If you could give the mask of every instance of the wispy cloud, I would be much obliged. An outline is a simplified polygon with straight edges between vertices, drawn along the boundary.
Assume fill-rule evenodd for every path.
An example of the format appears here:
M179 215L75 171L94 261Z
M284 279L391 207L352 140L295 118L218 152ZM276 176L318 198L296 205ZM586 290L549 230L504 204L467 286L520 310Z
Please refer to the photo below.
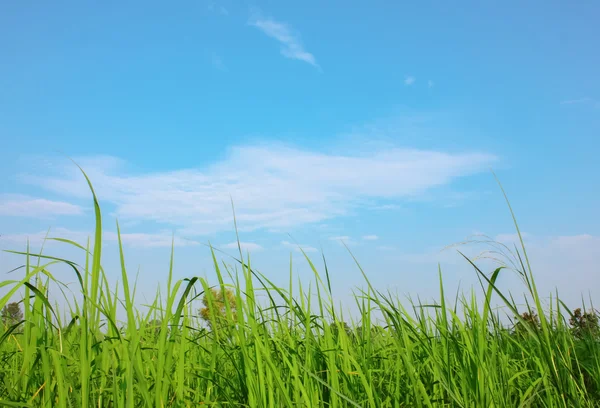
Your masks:
M348 236L336 236L328 238L333 241L349 241L351 238Z
M351 237L347 236L336 236L328 238L332 241L338 242L342 246L346 245L351 246L356 245L356 243Z
M249 21L249 25L256 27L268 36L278 41L281 45L281 54L287 58L299 60L319 68L319 66L314 55L304 49L299 33L293 30L288 24L276 21L272 19L263 17L256 11Z
M93 234L84 231L80 231L63 228L54 228L49 231L41 231L30 233L2 234L0 237L0 242L20 245L24 245L29 241L31 245L41 245L46 238L58 238L70 240L85 246L88 239L93 243ZM177 246L177 247L199 245L199 242L183 238L177 236L173 237L172 233L166 231L155 233L121 233L121 240L124 245L135 247L152 248ZM103 240L110 242L118 242L118 235L114 232L107 231L103 233ZM46 241L46 245L52 245L55 241Z
M207 6L208 10L212 12L215 12L222 15L229 15L229 12L227 8L221 5L217 5L216 3L212 2L210 2Z
M598 272L598 265L600 261L600 237L588 234L582 234L566 236L539 236L531 234L525 234L524 240L539 292L545 297L557 289L562 300L575 307L581 306L581 296L587 297L590 290L594 299L600 294L596 289L600 286L600 276ZM512 250L514 243L520 248L516 234L502 234L494 238L504 241Z
M173 245L177 247L194 246L199 244L199 242L177 236L173 237L172 233L165 231L161 233L121 233L121 239L123 244L138 247L149 248L170 247ZM116 233L112 232L108 232L103 236L110 241L117 241L118 237Z
M593 102L593 100L592 99L588 97L583 97L585 98L582 98L566 100L561 101L561 104L565 105L574 104L586 103Z
M264 249L261 245L255 243L249 242L240 242L239 244L243 252L244 251L248 251L253 252L260 251ZM227 249L233 249L237 250L238 248L238 243L237 241L226 244L222 246L222 248Z
M15 216L37 218L65 215L80 215L84 213L80 206L75 205L62 201L53 201L41 198L34 198L26 195L10 194L2 194L0 197L0 216Z
M283 241L282 240L281 245L286 248L293 249L299 252L302 250L305 252L315 252L319 251L314 247L300 244L291 243L287 241Z
M539 295L546 300L558 290L558 296L570 307L581 307L582 295L587 302L589 294L595 300L600 294L600 276L597 272L600 261L600 237L588 234L583 234L568 236L538 236L526 233L525 243ZM522 303L522 296L527 290L522 279L512 268L513 264L500 255L497 251L493 253L483 253L482 251L497 250L489 246L473 244L447 248L432 248L418 252L408 253L399 248L385 246L377 247L381 252L379 256L387 262L395 262L410 270L417 269L423 266L433 272L440 264L443 271L450 271L455 279L451 284L458 284L458 277L461 281L461 287L466 288L472 284L477 286L476 275L468 268L469 264L456 250L458 249L477 264L484 271L495 270L498 260L503 262L508 268L500 272L499 284L503 293L511 293L518 303ZM493 239L502 241L513 251L517 238L516 234L499 234ZM519 261L515 258L514 263L518 265ZM435 280L435 275L431 275Z
M588 97L583 97L576 99L564 100L559 103L562 105L568 105L583 104L592 105L596 108L600 108L600 101L598 101L592 98Z
M495 160L494 156L482 153L446 153L437 151L394 148L364 151L356 155L327 154L271 144L241 146L232 149L224 159L203 169L184 169L143 174L132 174L124 167L115 166L118 160L105 158L77 159L93 182L96 191L102 202L114 205L114 214L124 221L151 221L160 223L185 235L198 235L231 230L233 223L230 198L234 200L239 231L249 231L263 228L284 230L305 224L321 222L371 207L373 200L395 200L416 198L433 188L449 184L456 179L483 171ZM65 161L46 168L38 176L22 175L21 180L59 194L89 200L90 194L84 179L73 165Z
M219 55L215 54L214 53L211 57L211 63L215 69L222 71L226 71L226 67L222 59Z
M374 240L378 240L380 238L376 235L366 235L362 237L363 240L374 241Z
M402 207L396 204L382 204L384 205L379 205L371 207L372 210L382 210L380 211L389 210L397 210L401 208Z
M514 244L516 244L520 246L520 242L519 237L517 233L506 233L502 234L499 234L494 237L494 240L498 242L506 245L507 244L514 246ZM525 241L531 236L527 233L524 232L520 234L524 241Z
M406 76L404 82L404 83L406 86L410 86L414 84L416 80L416 78L412 76Z
M28 241L32 245L37 246L42 244L46 238L60 238L70 240L85 246L88 238L92 237L92 234L87 233L80 231L75 231L64 228L54 228L50 230L40 231L32 233L24 233L4 234L0 235L0 243L5 244L12 244L22 246L26 245ZM47 241L47 243L51 243L53 241Z

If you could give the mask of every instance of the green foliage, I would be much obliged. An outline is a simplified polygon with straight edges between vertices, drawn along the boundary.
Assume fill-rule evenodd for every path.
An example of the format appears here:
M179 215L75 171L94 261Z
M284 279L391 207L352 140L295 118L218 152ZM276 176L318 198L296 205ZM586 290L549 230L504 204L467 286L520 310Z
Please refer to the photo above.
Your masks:
M337 339L340 334L340 332L344 332L347 336L353 336L353 332L350 326L345 322L332 322L330 325L330 329L332 336L336 337Z
M483 283L483 303L478 303L475 295L458 297L455 304L448 304L440 272L439 303L403 305L398 299L374 290L363 271L367 288L355 297L359 310L359 327L345 323L334 309L328 273L325 285L313 263L306 257L316 279L311 285L294 288L291 276L288 290L280 288L250 266L250 260L239 259L239 272L220 265L211 249L219 289L211 288L205 280L194 277L173 282L173 255L169 269L166 293L159 293L146 310L136 307L135 286L130 287L119 231L119 254L121 261L121 287L110 288L101 264L101 218L99 204L93 195L97 221L93 248L66 240L59 241L79 249L86 259L82 264L25 251L25 275L21 281L0 282L9 291L0 301L6 316L16 316L6 302L19 291L23 291L23 333L0 335L0 406L69 407L179 407L384 407L595 407L600 399L600 343L591 335L598 332L598 317L576 310L567 326L564 307L560 301L544 314L524 249L520 271L539 316L531 310L520 314L516 305L495 285L500 268L487 275L467 258ZM70 308L65 318L53 308L46 296L54 279L49 270L59 262L70 267L83 295L79 301L64 298ZM495 293L518 321L513 331L503 326L488 302ZM125 321L118 321L117 309L125 306ZM232 277L232 286L225 286L223 275Z
M596 312L592 310L593 311L582 312L581 308L576 308L573 312L569 322L572 328L573 335L578 338L589 336L597 339L600 338L600 331L599 318Z
M514 333L519 337L524 337L529 335L531 330L535 332L541 329L539 317L535 311L521 313L521 319L515 318L516 322L514 326Z
M202 300L203 307L200 310L200 317L208 324L210 328L214 330L217 326L221 328L235 324L237 319L237 302L235 294L231 289L218 290L214 288L210 288L205 294ZM230 312L227 312L228 308Z
M18 323L23 320L23 313L21 310L20 304L17 302L11 302L3 307L0 313L0 320L5 327L9 327L14 325Z

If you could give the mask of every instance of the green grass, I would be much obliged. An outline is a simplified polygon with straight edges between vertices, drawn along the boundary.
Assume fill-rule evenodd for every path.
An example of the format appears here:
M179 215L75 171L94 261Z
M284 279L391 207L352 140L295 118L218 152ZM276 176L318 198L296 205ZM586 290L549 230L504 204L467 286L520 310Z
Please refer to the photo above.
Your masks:
M89 180L95 206L96 228L92 247L61 239L64 244L75 246L85 254L85 265L24 250L26 274L21 281L5 281L0 284L8 293L0 299L0 309L19 293L23 294L24 321L0 330L0 405L16 407L175 407L220 406L275 407L600 407L600 350L597 336L576 336L568 324L569 310L555 297L549 310L539 314L539 325L528 324L509 294L503 294L494 284L502 268L485 274L465 256L465 266L473 269L482 282L481 303L473 292L450 299L445 294L440 270L438 303L429 305L409 304L404 306L397 298L373 288L363 272L366 290L355 295L361 326L344 326L334 308L326 262L322 275L307 257L316 281L295 286L290 272L289 288L281 288L253 269L240 250L237 271L219 262L215 250L211 249L219 289L231 288L235 294L235 305L227 306L227 317L208 331L199 319L199 298L211 288L209 282L195 277L173 282L172 257L166 293L158 293L153 303L143 311L135 307L134 290L129 280L119 239L123 287L110 288L100 262L102 246L101 211ZM49 272L58 263L67 263L77 280L82 298L71 302L65 318L48 300L48 287L62 287ZM516 262L535 310L543 310L524 246L516 254ZM503 300L510 317L518 316L521 329L516 332L502 324L502 316L490 307L492 295ZM117 309L126 309L126 322L117 321Z

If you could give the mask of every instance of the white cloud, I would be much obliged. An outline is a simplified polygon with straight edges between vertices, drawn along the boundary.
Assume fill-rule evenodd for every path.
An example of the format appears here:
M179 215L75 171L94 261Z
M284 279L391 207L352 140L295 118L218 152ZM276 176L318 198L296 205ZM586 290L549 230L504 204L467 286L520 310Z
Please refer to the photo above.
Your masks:
M249 242L240 242L240 246L242 250L242 251L246 252L247 251L260 251L264 249L261 245L255 243ZM237 241L226 244L222 246L222 248L227 249L233 249L238 250L238 243Z
M352 239L348 236L336 236L328 238L333 241L349 241Z
M319 251L315 248L310 246L299 244L291 243L287 241L283 241L282 240L281 245L287 248L293 249L299 252L302 250L305 252L316 252Z
M372 241L377 240L380 238L376 235L366 235L362 237L363 240L367 240Z
M82 208L76 205L61 201L55 201L39 198L34 198L26 195L10 194L2 194L0 197L0 216L17 216L37 218L61 215L79 215L83 214Z
M32 246L38 246L42 244L45 238L60 238L73 241L81 245L86 246L89 237L91 246L93 244L93 234L82 231L76 231L64 228L54 228L49 231L42 231L31 233L4 234L0 236L0 242L19 245L26 245L28 239ZM136 247L154 248L161 247L171 247L172 241L175 246L181 247L182 246L199 245L197 241L190 240L175 236L174 241L172 234L166 231L162 233L121 233L121 239L124 245ZM114 232L103 232L103 242L118 242L118 235ZM46 241L45 245L53 245L56 241Z
M519 246L520 246L520 241L519 237L517 233L506 233L502 234L499 234L494 237L494 240L501 243L506 245L510 245L514 247L515 244ZM530 236L528 233L522 231L521 236L522 237L524 242L528 242L527 241Z
M401 208L399 205L393 204L383 204L385 205L380 205L372 207L371 209L376 210L397 210Z
M336 236L328 238L332 241L338 242L341 246L356 246L357 242L350 237L348 236Z
M123 244L135 247L151 248L166 247L170 247L173 245L177 247L181 247L199 245L199 242L177 236L173 237L172 233L166 231L162 233L121 233L121 239ZM104 239L111 241L118 241L118 235L113 232L108 232L104 234Z
M596 304L600 293L600 275L597 268L600 263L600 237L588 234L565 236L539 236L523 233L525 245L539 295L546 299L557 290L562 300L572 307L581 306L582 295L587 303L590 293ZM523 257L522 250L516 234L499 234L491 239L507 246L513 254L508 253L506 248L481 244L464 245L448 248L442 251L435 249L418 253L408 253L396 252L390 255L387 261L429 265L434 269L439 261L443 270L458 268L464 273L462 277L468 277L471 270L468 263L455 251L459 250L482 267L482 271L488 273L498 266L494 259L502 261L506 266L513 267L520 264L514 253L515 244ZM522 300L521 296L527 289L515 273L505 270L500 285L500 289L511 291L518 303ZM481 243L489 238L482 236L475 240ZM499 249L511 258L508 259L498 253Z
M487 168L495 158L489 154L473 153L453 154L425 150L390 148L372 151L366 150L359 155L325 154L292 148L259 145L233 148L224 159L204 169L187 169L141 174L133 174L114 165L119 160L102 158L82 159L77 160L90 177L101 203L107 202L115 206L115 215L124 221L152 221L161 223L185 235L198 235L232 230L233 222L230 198L233 198L239 230L248 231L264 228L284 230L309 223L315 223L352 213L361 208L368 208L366 200L414 198L433 188L448 184L457 178L477 173ZM60 194L89 199L90 195L87 185L76 167L69 162L44 169L40 176L23 176L22 180Z
M295 32L290 26L284 23L278 22L272 19L262 17L258 13L254 13L257 14L250 19L249 24L259 29L268 36L277 40L282 45L281 50L281 54L287 58L300 60L310 64L318 68L319 67L313 54L305 50L301 41L299 34Z
M393 251L397 249L391 246L378 246L377 249L381 251Z
M597 301L600 294L597 290L600 286L600 274L598 274L598 266L600 262L600 237L587 234L564 236L555 236L545 237L526 234L524 238L526 248L538 289L541 295L545 297L557 289L561 298L571 305L581 305L582 295L587 302L590 291ZM520 249L518 242L516 246Z
M51 228L53 229L30 233L24 233L4 234L0 235L0 243L26 246L28 239L31 246L40 246L46 237L51 238L61 238L70 240L85 246L89 236L92 243L93 238L90 234L80 231L75 231L64 228ZM46 245L52 244L52 241L46 241Z
M332 236L334 237L330 237L329 240L337 242L341 245L345 244L348 245L352 245L355 243L352 239L351 237L347 236Z
M408 86L409 86L414 84L416 80L415 77L411 76L407 76L404 81L404 84Z

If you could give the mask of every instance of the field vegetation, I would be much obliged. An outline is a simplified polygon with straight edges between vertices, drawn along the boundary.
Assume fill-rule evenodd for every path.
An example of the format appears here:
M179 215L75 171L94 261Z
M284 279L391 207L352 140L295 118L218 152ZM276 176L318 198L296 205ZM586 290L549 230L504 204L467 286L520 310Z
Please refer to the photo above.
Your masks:
M211 250L217 280L211 283L199 277L173 281L172 256L165 293L158 293L151 306L136 308L135 286L129 277L119 234L121 284L111 288L102 267L102 215L92 185L88 179L95 206L96 226L92 242L82 244L58 238L64 245L74 246L85 255L85 264L26 250L13 254L24 257L24 267L6 277L21 274L19 279L2 281L0 344L0 405L15 407L262 407L266 408L295 407L600 407L600 339L597 314L590 307L571 311L554 295L545 309L523 244L515 254L513 271L499 268L484 272L466 256L464 265L480 278L482 292L453 295L446 294L440 270L438 302L432 304L402 303L397 297L372 286L364 272L365 289L353 294L360 313L358 320L347 323L333 306L331 286L325 258L322 271L306 256L316 279L296 284L290 272L289 287L279 287L252 267L249 257L240 252L235 269L218 261L215 249ZM49 287L63 287L53 278L52 267L65 263L76 277L81 297L77 302L66 298L69 309L65 312L49 301ZM530 301L525 309L495 285L499 273L520 273ZM501 300L506 308L502 312L491 307L492 296ZM117 320L117 310L122 307L127 312L125 321ZM509 325L501 312L513 319Z

